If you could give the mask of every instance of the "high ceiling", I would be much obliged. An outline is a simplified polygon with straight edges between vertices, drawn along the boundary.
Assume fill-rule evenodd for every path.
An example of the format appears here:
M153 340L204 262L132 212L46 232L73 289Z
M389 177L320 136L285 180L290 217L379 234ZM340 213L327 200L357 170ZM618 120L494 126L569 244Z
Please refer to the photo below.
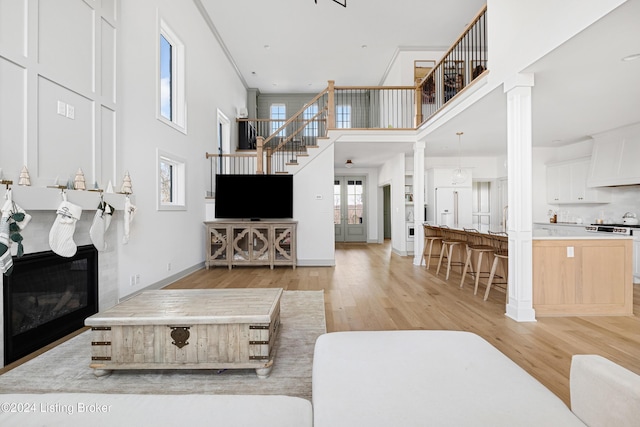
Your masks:
M246 86L259 89L261 93L316 93L325 88L328 80L335 80L337 85L380 85L398 51L419 50L447 50L486 1L480 0L348 0L346 9L332 0L247 0L240 2L213 0L195 0L206 12ZM640 52L640 0L629 1L523 71L534 73L535 83L532 94L534 146L559 146L586 139L591 135L640 121L640 60L628 62L620 61L623 56ZM506 97L501 86L429 135L426 152L428 156L457 156L456 132L464 131L464 156L489 156L506 154ZM335 163L338 167L358 153L360 167L378 167L395 152L411 152L411 142L391 143L379 140L375 150L365 150L361 141L344 141L336 145Z
M486 0L348 0L346 8L331 0L246 0L242 1L200 0L248 88L259 88L261 93L317 93L327 87L327 80L335 80L337 85L379 85L398 49L445 50L449 48L484 4Z

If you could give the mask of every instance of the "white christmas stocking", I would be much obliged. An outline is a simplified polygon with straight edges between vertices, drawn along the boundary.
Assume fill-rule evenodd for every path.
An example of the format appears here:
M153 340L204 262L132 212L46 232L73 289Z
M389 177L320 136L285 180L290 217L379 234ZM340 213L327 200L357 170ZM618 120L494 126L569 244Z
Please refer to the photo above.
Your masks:
M111 205L101 201L96 211L90 230L90 237L92 242L98 251L103 251L107 249L107 244L105 238L106 232L110 225L114 209Z
M130 225L132 221L136 211L136 206L130 203L130 198L127 196L125 200L124 213L124 227L123 244L127 244L129 240L130 229Z
M57 215L49 235L49 243L52 251L57 254L64 257L72 257L77 252L77 246L73 240L73 236L77 220L81 218L82 208L69 202L65 199L56 211Z

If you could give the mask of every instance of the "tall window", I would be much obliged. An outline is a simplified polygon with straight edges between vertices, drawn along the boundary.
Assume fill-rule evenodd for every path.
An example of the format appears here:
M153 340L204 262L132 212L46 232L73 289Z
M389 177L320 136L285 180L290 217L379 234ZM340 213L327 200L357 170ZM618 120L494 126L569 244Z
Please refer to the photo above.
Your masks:
M185 48L176 35L167 25L162 19L159 23L158 89L158 109L157 113L160 120L184 132L186 131L186 108L185 85Z
M172 46L162 33L160 36L160 104L160 112L163 117L170 121L172 120L172 114L173 110L172 103Z
M318 105L315 104L310 106L304 111L303 116L304 121L313 120L307 124L303 131L304 136L314 137L318 136L318 123L314 117L318 114Z
M351 128L351 105L336 105L336 128Z
M286 104L272 104L270 108L271 130L272 134L276 132L284 123L286 119ZM277 135L282 136L286 136L286 129L284 129Z

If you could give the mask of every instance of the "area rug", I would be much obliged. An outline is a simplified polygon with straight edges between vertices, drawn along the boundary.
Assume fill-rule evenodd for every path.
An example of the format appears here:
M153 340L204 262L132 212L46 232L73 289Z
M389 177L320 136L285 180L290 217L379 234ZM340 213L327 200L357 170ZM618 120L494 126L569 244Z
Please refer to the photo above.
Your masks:
M0 376L0 393L32 393L65 392L165 394L235 394L287 395L311 399L311 379L314 344L318 336L326 332L323 291L284 291L281 301L281 325L278 339L275 346L276 354L274 366L270 376L265 379L258 379L254 369L227 370L116 370L107 376L97 378L89 367L91 356L90 331L84 332L68 341Z

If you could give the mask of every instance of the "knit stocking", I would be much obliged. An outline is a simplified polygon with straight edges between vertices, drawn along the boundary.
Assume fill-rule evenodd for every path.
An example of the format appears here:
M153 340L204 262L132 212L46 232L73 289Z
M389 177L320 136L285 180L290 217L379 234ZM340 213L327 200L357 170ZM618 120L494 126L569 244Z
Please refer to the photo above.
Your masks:
M77 246L73 240L73 236L77 220L81 218L82 208L69 202L65 199L56 210L57 216L49 235L49 243L53 252L64 257L70 257L74 256L77 250Z
M111 205L101 201L96 211L90 230L90 237L92 242L98 251L105 251L107 248L107 244L105 240L105 234L110 225L114 209Z

